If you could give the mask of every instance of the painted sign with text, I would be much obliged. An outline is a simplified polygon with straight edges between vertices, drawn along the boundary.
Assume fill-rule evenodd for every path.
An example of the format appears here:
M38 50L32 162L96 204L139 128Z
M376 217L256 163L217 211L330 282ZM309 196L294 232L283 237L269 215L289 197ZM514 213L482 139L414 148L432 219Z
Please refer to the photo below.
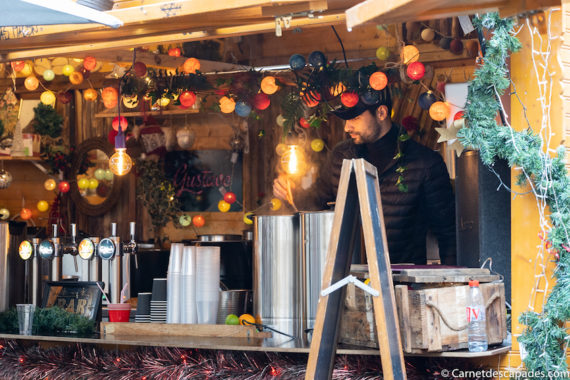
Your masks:
M167 153L165 159L165 174L172 182L175 188L175 193L183 211L218 211L218 202L223 199L225 192L232 191L239 202L232 204L230 211L242 211L241 203L243 199L242 188L242 153L225 150L202 150L200 151L175 151Z

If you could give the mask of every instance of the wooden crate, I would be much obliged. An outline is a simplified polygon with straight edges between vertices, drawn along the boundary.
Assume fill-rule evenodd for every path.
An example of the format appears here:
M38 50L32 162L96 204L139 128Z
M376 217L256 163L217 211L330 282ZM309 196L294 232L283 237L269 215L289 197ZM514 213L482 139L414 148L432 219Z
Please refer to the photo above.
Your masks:
M478 277L476 272L462 274L452 269L439 277L439 281L432 281L425 276L435 274L417 272L417 279L408 272L401 276L400 280L405 277L412 283L395 285L395 295L404 353L419 353L449 351L467 348L467 323L466 310L469 287L461 282ZM377 348L378 344L374 323L372 298L357 287L348 285L343 315L341 320L340 341L344 343ZM488 344L500 344L507 336L504 283L481 283L480 287L485 301L488 305L486 311ZM488 271L479 272L482 280L495 280L497 276L489 277ZM413 283L420 278L428 282Z

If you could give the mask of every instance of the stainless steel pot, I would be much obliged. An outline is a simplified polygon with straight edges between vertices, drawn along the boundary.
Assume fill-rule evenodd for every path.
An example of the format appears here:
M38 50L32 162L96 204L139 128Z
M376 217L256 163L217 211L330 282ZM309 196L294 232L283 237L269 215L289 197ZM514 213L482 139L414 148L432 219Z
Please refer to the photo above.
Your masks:
M322 211L318 212L302 212L300 215L301 247L302 262L304 266L303 275L304 279L303 284L303 328L313 328L316 316L317 306L322 285L322 275L324 270L334 216L334 211Z
M299 214L294 215L259 215L254 217L254 313L257 318L261 318L262 322L282 332L301 337L303 327L302 318L302 286L303 282L300 249L300 231Z

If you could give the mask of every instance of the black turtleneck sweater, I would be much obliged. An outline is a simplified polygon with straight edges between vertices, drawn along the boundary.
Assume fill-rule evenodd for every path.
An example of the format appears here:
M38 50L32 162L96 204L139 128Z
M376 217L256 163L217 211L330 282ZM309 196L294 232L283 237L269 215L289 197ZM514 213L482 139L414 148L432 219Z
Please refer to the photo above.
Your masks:
M443 264L456 264L455 220L454 199L446 166L439 154L411 140L400 142L401 157L397 159L399 129L394 125L387 134L375 142L367 144L354 144L352 139L341 142L333 149L316 182L309 190L295 193L296 204L304 209L327 209L326 202L335 201L343 159L364 158L378 169L381 198L391 263L405 263L426 264L426 239L427 229L431 230L438 240L440 256ZM400 174L395 170L399 167L404 167L403 178L408 191L402 192L398 187L397 182Z

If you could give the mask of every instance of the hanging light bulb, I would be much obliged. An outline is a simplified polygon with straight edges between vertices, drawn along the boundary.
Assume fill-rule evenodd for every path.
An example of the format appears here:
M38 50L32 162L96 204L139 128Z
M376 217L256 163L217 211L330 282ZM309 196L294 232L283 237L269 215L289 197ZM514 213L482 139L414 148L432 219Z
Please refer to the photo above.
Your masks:
M118 128L118 132L115 138L115 153L110 157L109 162L109 168L114 175L121 176L129 173L133 165L132 160L126 151L125 138L125 133L123 128ZM120 103L116 103L118 104L118 115L117 119L121 121L120 108ZM121 92L121 88L119 85L118 97L120 98Z
M303 156L299 146L295 145L289 145L287 151L282 155L282 159L281 161L283 170L288 174L292 176L301 175L303 174L305 167Z
M132 161L130 157L126 152L126 148L116 148L114 153L109 160L109 167L112 173L116 175L121 176L129 173L132 167Z

